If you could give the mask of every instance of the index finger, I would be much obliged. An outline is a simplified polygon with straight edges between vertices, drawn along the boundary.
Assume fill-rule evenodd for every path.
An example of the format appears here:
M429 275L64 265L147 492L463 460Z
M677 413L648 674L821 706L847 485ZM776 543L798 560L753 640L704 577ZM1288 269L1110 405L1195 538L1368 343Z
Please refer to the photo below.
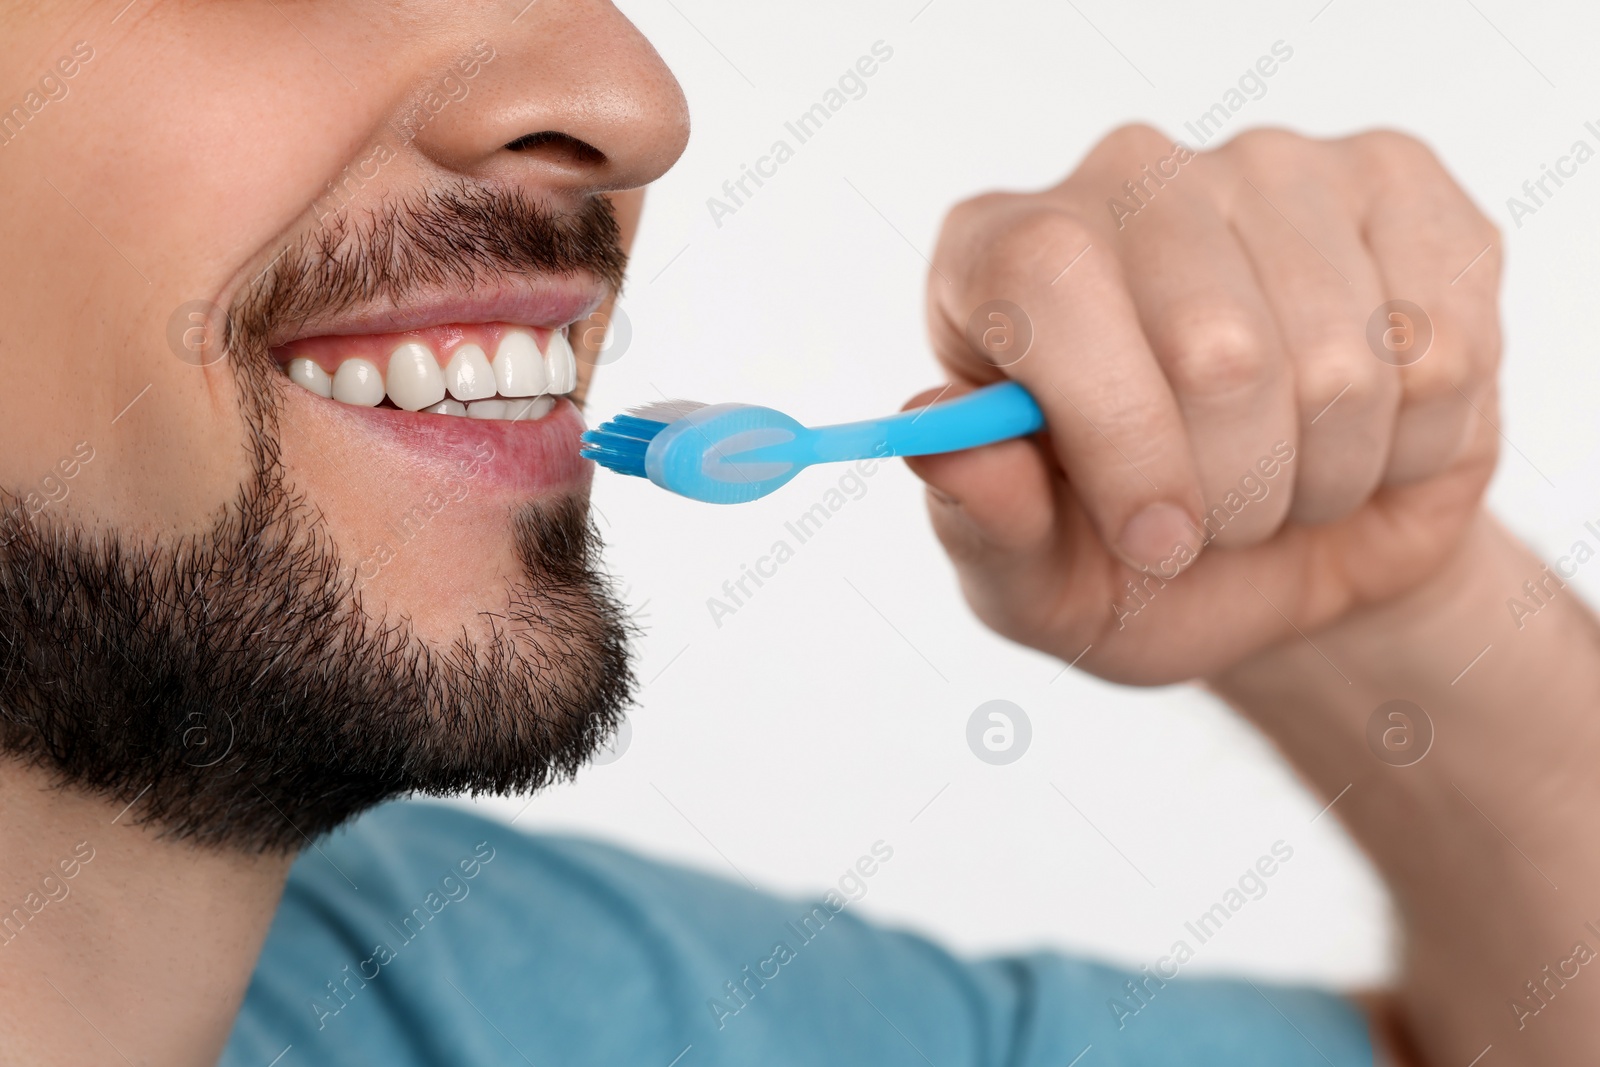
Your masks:
M998 194L959 206L945 223L930 278L929 305L935 352L950 373L975 385L1010 377L1028 388L1045 413L1055 456L1107 546L1131 566L1174 574L1196 556L1203 541L1196 519L1202 509L1198 474L1180 407L1143 333L1121 266L1108 242L1075 216L1037 198Z

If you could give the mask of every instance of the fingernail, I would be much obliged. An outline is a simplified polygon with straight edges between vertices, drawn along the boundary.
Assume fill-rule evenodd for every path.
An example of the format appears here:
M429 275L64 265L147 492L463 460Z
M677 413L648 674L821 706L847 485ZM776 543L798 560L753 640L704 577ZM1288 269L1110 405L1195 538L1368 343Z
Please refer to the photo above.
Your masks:
M1183 508L1170 503L1157 503L1148 506L1130 519L1123 529L1117 545L1118 554L1130 565L1140 569L1154 570L1165 577L1173 577L1198 556L1199 540L1193 522Z

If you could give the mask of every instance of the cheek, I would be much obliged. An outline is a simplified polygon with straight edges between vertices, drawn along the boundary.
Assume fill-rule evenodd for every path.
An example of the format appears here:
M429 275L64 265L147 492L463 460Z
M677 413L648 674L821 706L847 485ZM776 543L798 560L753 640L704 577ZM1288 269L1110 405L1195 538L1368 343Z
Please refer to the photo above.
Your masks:
M97 462L75 479L63 513L180 530L207 525L248 473L247 439L228 365L199 368L178 358L167 339L172 319L188 301L214 301L254 273L246 265L268 258L275 239L304 214L319 188L351 158L350 142L369 128L371 115L350 113L362 103L270 5L159 5L96 36L94 56L72 79L70 100L41 111L20 140L1 149L0 199L29 209L0 211L0 367L7 375L7 400L0 402L0 489L32 490L80 440L94 442ZM0 33L0 51L48 66L71 36L66 24L38 28L38 41ZM358 82L377 75L342 53L332 58ZM316 115L318 136L307 135L307 115Z

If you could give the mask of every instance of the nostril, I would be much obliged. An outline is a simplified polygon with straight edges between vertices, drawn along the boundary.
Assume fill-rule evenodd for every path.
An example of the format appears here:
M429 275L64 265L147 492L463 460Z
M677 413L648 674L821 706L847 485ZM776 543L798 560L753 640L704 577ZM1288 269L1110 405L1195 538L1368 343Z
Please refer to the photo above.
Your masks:
M504 149L515 152L531 151L549 145L572 156L580 163L591 165L599 165L607 162L607 155L588 143L558 131L541 131L522 136L506 144Z

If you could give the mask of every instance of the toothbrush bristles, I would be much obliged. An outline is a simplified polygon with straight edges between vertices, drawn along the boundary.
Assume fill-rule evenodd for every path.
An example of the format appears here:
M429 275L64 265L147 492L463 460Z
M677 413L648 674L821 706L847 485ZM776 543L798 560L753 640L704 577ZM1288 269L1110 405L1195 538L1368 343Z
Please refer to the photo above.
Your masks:
M651 442L667 425L705 405L694 401L671 400L643 406L619 415L582 435L583 447L580 454L614 471L631 476L646 477L645 456Z
M626 414L618 416L602 425L602 429L611 433L647 441L651 439L669 422L642 418Z
M655 422L670 423L684 417L705 406L704 402L682 399L665 399L660 401L638 406L618 417L618 421L634 418Z

